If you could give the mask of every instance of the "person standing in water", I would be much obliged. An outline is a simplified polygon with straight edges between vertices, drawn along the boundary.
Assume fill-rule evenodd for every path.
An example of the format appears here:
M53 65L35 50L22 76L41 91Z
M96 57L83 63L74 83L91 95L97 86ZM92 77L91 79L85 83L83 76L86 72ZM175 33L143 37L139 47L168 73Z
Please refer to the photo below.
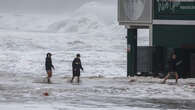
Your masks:
M48 83L51 83L51 80L50 80L52 76L52 69L55 69L52 63L52 59L51 58L52 54L51 53L47 53L46 57L45 64L46 71L48 76L47 77Z
M83 72L83 69L80 58L80 54L78 54L77 53L76 58L75 57L72 63L72 67L73 75L71 81L72 84L74 79L76 77L78 77L77 83L78 82L79 84L80 80L80 68Z
M169 65L169 71L167 75L164 79L162 83L164 83L162 84L166 83L166 81L169 77L171 75L175 75L176 83L178 83L178 78L179 78L176 67L177 67L178 63L177 65L178 61L177 57L175 53L174 52L171 56L171 58L169 62L168 61Z

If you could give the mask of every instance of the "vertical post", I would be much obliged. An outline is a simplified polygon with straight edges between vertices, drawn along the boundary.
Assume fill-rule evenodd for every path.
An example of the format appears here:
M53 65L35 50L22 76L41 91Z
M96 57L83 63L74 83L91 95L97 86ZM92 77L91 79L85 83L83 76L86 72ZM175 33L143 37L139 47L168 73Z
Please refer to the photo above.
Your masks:
M149 46L153 46L153 26L151 24L149 27Z
M137 29L128 29L127 34L127 76L134 76L137 71Z

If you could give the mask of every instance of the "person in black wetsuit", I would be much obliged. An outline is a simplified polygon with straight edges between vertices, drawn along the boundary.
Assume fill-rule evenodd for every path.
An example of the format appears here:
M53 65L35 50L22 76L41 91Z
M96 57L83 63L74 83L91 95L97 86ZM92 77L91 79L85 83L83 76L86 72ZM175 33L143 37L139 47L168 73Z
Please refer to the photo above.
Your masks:
M178 62L176 54L174 54L176 53L172 54L171 59L168 63L169 63L169 70L168 74L164 79L162 83L166 83L166 81L172 73L173 75L174 73L176 80L176 84L178 82L178 78L179 78L176 67L177 66L177 62Z
M46 71L48 76L47 79L48 79L48 83L51 83L50 79L52 76L52 69L55 69L52 63L52 59L51 58L52 54L51 53L47 53L46 57L45 66Z
M80 68L83 72L83 69L80 58L80 54L77 54L75 59L73 60L72 65L73 77L72 75L71 84L76 76L77 77L78 77L77 83L78 82L79 84L80 80Z

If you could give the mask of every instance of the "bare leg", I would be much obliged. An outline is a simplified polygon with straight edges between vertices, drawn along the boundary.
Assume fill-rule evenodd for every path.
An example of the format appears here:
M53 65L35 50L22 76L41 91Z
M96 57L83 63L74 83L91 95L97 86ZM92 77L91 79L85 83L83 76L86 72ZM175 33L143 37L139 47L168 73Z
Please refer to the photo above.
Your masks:
M165 77L163 82L161 83L166 83L166 80L169 78L170 74L169 72L166 77Z
M48 78L48 83L52 83L51 82L50 78L52 77L52 71L48 71L47 73L48 75L47 80Z
M178 79L179 77L177 72L175 72L176 80L176 84L178 81Z
M71 80L71 83L73 83L74 77L74 75Z
M80 83L80 77L78 76L77 82Z
M48 83L51 83L51 81L49 77L48 78Z

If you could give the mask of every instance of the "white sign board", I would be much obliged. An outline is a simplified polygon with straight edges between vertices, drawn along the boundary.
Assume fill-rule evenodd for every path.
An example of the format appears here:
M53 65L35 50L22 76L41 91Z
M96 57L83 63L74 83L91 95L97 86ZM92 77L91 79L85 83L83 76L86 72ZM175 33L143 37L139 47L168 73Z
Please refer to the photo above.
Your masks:
M118 0L118 17L119 23L124 24L151 24L152 22L152 0Z

